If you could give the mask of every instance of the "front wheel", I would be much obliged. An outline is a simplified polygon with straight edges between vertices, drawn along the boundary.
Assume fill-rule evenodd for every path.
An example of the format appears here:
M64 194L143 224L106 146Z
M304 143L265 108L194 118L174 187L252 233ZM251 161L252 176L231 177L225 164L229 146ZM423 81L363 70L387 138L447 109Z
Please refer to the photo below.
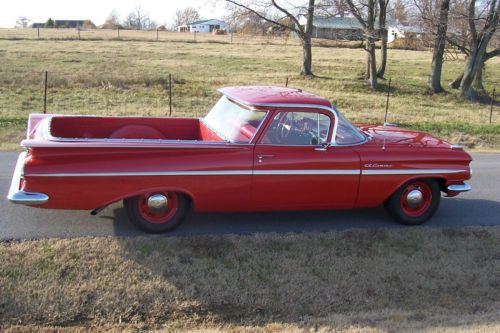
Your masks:
M441 197L439 184L436 180L430 179L411 180L405 184L394 193L384 204L385 208L389 215L401 224L410 225L416 225L424 223L434 215L439 206Z
M129 218L134 225L147 232L152 233L162 233L170 231L179 226L183 221L187 212L189 204L189 199L183 194L175 192L155 192L153 193L146 193L135 197L129 198L124 200L124 208Z

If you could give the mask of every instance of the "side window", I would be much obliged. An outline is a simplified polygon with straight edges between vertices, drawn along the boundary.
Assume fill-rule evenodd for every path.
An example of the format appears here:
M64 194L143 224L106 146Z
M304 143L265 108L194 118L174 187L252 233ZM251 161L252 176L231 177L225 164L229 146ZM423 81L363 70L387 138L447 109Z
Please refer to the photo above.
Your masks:
M261 143L268 144L295 145L317 145L326 143L330 126L330 118L322 113L312 112L279 112L274 118Z

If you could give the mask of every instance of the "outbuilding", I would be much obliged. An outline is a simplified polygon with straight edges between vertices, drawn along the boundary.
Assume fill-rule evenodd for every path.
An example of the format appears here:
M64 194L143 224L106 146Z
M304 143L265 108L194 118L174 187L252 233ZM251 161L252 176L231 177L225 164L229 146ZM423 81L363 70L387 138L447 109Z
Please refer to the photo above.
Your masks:
M193 22L189 24L183 25L177 27L178 32L206 32L210 33L214 30L226 30L228 25L224 22L217 19L209 19L207 20L201 20Z

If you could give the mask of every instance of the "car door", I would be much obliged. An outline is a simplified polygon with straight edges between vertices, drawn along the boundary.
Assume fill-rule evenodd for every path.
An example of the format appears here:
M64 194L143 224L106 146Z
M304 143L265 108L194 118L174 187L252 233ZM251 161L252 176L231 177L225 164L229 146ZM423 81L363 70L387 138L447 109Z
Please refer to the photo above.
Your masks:
M314 109L286 110L277 110L254 149L254 169L252 181L252 196L254 204L257 209L269 210L353 208L356 198L359 184L360 170L358 154L348 147L334 146L329 145L333 131L335 118L332 113L326 110Z

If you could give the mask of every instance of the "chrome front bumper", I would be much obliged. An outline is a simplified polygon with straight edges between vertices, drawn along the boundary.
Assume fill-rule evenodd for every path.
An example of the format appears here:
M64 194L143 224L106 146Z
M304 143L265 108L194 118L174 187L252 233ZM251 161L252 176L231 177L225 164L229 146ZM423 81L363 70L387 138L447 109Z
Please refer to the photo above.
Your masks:
M48 195L41 193L28 192L20 190L20 183L23 172L24 161L26 157L26 152L24 152L19 155L16 165L11 184L7 198L11 202L16 204L33 205L40 205L46 203L49 199Z
M458 184L450 185L447 187L447 191L450 192L458 193L459 192L466 192L471 190L471 186L467 183L464 182L463 184Z

